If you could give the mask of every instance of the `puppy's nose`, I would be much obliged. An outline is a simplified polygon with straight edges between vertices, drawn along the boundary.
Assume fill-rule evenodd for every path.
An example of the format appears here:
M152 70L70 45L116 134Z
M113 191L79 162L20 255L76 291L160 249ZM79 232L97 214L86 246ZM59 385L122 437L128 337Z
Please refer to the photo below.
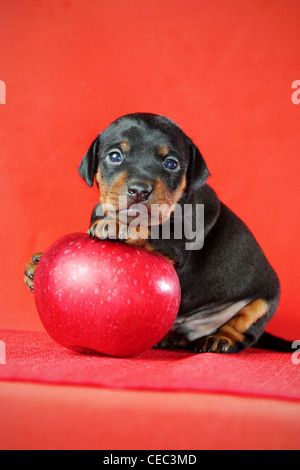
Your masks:
M128 184L127 190L127 194L131 200L135 203L139 203L147 201L153 189L153 187L146 183L138 182L132 182Z

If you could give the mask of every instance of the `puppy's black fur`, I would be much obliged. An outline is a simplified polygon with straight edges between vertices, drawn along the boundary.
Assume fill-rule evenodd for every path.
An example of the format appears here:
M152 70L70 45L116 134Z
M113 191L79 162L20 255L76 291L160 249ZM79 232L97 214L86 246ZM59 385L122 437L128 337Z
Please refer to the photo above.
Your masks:
M79 172L89 186L93 185L95 176L100 192L100 204L112 204L119 212L118 197L126 195L129 201L126 210L134 203L142 203L149 211L152 204L179 204L183 209L185 204L191 204L194 209L197 204L204 204L204 246L197 250L186 250L186 238L174 239L175 213L171 211L159 222L163 225L170 222L171 239L153 238L149 227L147 239L131 239L123 235L122 222L119 220L119 232L111 229L109 215L98 204L92 214L90 235L102 238L121 238L129 243L135 243L149 250L161 253L173 262L181 283L182 298L178 316L170 332L158 346L169 348L186 348L201 352L237 352L251 346L291 352L291 342L279 340L263 332L266 325L277 309L280 295L280 285L276 274L267 260L262 250L245 224L225 205L220 201L212 188L206 184L209 174L207 166L197 147L174 122L165 117L152 114L138 113L124 116L114 122L96 138L81 162Z

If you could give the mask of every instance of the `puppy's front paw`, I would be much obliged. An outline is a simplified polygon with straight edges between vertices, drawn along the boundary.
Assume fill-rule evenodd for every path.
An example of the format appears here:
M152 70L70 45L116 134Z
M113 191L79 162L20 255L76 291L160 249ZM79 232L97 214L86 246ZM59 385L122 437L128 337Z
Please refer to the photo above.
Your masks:
M128 226L124 224L119 223L116 219L103 218L105 219L100 219L95 222L91 226L88 231L90 237L93 238L97 237L102 240L107 239L113 239L126 240L128 237Z
M104 218L98 220L92 224L88 231L90 237L93 238L97 237L102 240L108 239L115 240L122 240L128 243L133 244L140 246L144 246L148 240L149 234L149 230L147 226L134 226L121 223L120 221L115 219Z
M42 255L42 253L40 252L33 255L32 254L31 260L25 267L25 272L24 281L26 285L30 290L32 293L34 289L33 284L34 286L34 276L37 265Z

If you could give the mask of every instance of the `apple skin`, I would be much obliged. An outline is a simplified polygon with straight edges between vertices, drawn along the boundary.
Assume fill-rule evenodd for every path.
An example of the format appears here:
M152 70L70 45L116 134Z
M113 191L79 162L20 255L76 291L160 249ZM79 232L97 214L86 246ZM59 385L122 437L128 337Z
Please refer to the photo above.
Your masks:
M98 353L120 357L129 357L139 354L155 345L169 332L178 312L181 294L179 280L173 265L161 255L122 242L94 239L90 239L87 233L73 233L64 236L57 240L45 251L36 268L34 280L34 294L37 310L45 330L58 343L72 350L88 353Z

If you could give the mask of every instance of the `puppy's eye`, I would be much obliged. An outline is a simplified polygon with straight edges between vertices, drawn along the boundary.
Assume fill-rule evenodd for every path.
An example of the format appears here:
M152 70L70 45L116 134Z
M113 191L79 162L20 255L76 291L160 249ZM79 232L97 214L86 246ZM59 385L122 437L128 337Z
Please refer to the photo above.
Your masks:
M169 170L174 170L178 167L178 163L175 159L171 158L166 158L164 162L164 166Z
M123 159L122 154L118 151L111 151L107 156L108 161L111 163L116 164L121 163L122 159Z

